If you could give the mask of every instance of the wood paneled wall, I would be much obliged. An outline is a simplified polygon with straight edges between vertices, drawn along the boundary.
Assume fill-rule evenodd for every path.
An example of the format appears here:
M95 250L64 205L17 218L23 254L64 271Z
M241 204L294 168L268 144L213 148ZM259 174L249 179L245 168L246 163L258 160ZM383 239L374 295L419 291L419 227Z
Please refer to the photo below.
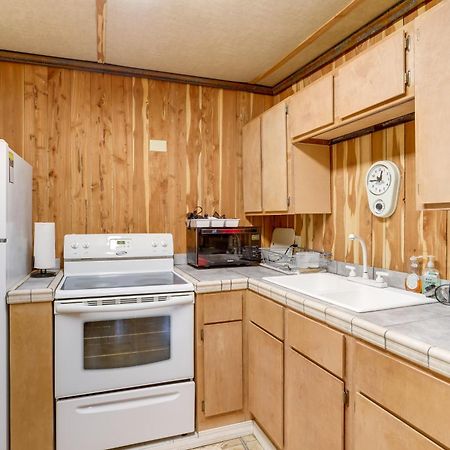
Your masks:
M420 212L416 210L415 187L415 161L414 122L402 125L335 145L331 148L332 170L332 215L305 215L252 218L253 222L262 226L265 244L269 242L273 228L277 226L295 227L297 235L302 236L303 245L313 249L330 251L336 260L361 263L360 248L347 240L348 233L356 233L361 235L367 243L370 263L375 266L401 271L409 271L409 259L411 255L431 254L436 256L441 275L450 279L450 240L446 237L450 230L450 221L446 211L432 211ZM391 159L399 166L402 176L402 182L398 206L393 216L386 219L375 218L369 211L365 188L365 173L372 163L382 159ZM301 89L355 56L387 35L413 20L418 15L437 4L441 0L433 0L383 32L373 37L331 64L296 84L275 98L278 102Z
M409 266L409 259L411 255L431 254L436 256L441 275L450 277L450 251L447 236L449 223L447 211L417 211L415 193L415 159L414 122L408 123L334 145L331 150L332 170L332 215L305 215L272 217L258 219L264 234L269 239L274 226L288 226L296 229L296 234L301 235L303 245L318 250L330 251L336 260L352 262L356 259L361 264L360 246L348 240L348 233L356 233L362 236L368 247L369 260L373 266L408 272ZM383 159L392 160L398 165L402 176L398 205L394 214L388 219L377 218L371 214L368 205L365 187L365 176L368 169L373 162Z
M33 165L33 221L56 221L57 253L61 257L63 236L69 233L170 232L174 234L176 252L185 252L185 213L200 204L210 213L216 210L229 216L243 218L242 183L241 127L273 104L272 97L234 91L85 72L0 62L0 137L6 140L13 149ZM162 139L168 141L168 151L164 153L148 152L149 139Z

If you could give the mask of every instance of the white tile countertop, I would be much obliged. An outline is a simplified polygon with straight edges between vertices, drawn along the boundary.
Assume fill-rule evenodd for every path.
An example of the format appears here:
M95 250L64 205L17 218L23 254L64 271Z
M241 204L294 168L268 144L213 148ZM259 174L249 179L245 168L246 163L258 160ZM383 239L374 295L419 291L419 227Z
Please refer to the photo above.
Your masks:
M63 271L59 271L55 277L41 278L33 278L28 275L25 279L21 281L12 289L8 291L6 298L8 304L12 304L36 302L52 302L54 297L54 292L60 281L63 275Z
M349 334L364 340L450 378L450 307L437 303L427 305L413 306L363 313L356 313L262 280L265 277L279 274L269 269L257 266L250 267L200 270L187 265L177 265L176 270L194 284L197 293L204 293L243 289L247 288L309 316L322 321Z

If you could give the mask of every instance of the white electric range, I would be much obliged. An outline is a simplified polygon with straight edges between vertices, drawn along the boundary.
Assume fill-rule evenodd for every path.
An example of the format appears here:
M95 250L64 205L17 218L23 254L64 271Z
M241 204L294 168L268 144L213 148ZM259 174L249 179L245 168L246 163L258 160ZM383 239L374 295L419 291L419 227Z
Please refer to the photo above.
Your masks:
M122 446L193 432L195 395L193 342L194 326L194 286L174 272L172 235L166 234L88 235L66 235L64 243L64 276L55 293L55 366L56 430L57 450L97 450Z

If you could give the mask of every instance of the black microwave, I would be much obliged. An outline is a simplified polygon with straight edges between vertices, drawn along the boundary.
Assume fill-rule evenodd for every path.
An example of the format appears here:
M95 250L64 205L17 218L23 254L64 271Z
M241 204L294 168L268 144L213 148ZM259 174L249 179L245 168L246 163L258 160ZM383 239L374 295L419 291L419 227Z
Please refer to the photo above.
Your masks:
M261 240L260 229L256 227L237 227L233 228L187 228L187 260L188 264L198 268L238 266L256 265L260 263L261 257L260 252Z

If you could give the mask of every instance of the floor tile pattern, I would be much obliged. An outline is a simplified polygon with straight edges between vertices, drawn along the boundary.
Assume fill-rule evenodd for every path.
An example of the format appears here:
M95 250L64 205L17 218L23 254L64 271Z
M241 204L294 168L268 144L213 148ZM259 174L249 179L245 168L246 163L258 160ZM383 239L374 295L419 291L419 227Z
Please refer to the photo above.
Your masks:
M205 446L199 447L195 450L262 450L262 447L253 435L249 435L241 438L238 438L218 443Z

